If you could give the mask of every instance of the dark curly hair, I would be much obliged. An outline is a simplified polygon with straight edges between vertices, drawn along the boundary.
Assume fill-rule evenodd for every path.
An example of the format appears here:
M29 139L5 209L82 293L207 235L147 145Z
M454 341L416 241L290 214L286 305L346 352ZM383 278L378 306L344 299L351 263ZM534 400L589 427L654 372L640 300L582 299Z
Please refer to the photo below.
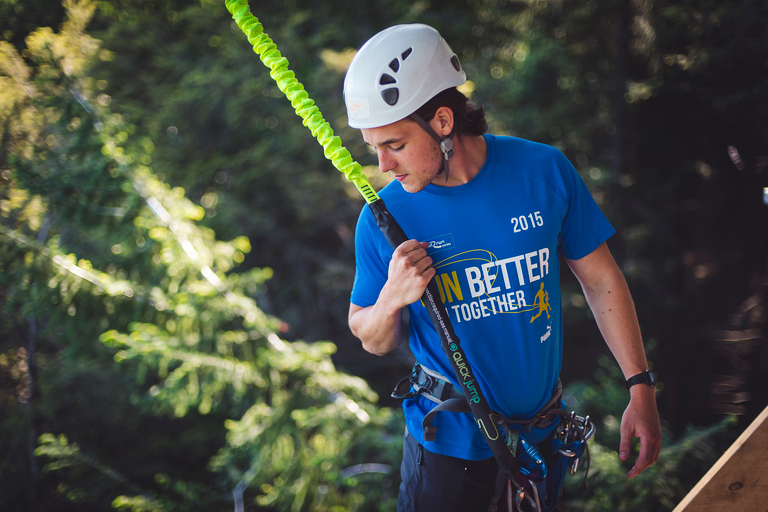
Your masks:
M444 106L450 108L454 114L454 132L461 135L469 135L480 136L487 132L487 124L483 107L476 105L471 101L454 86L441 92L436 95L416 111L415 114L420 116L424 121L429 122L434 116L438 108Z

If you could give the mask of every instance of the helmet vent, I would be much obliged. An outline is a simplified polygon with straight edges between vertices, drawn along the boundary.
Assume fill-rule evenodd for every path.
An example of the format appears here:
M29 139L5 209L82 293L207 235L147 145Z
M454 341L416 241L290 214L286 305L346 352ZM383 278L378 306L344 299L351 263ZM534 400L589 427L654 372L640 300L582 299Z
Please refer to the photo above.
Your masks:
M392 84L396 83L396 79L390 75L385 73L380 77L379 84L382 85Z
M390 69L392 69L392 71L397 72L399 71L400 64L398 60L399 59L393 59L389 64Z
M403 61L407 59L409 57L413 50L413 48L410 48L406 50L401 54L401 57Z
M399 98L399 90L396 88L390 88L380 92L383 99L388 105L393 106L396 104Z
M452 62L451 63L456 70L460 72L461 70L461 68L459 60L457 56L455 55L453 55L450 60Z

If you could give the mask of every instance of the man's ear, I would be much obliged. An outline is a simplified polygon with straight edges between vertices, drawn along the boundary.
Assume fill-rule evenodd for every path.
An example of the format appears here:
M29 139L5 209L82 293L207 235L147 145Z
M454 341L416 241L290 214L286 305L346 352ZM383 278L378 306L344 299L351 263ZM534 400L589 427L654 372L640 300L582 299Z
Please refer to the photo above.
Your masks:
M443 137L448 137L453 129L454 123L454 116L453 112L449 107L441 106L437 110L433 118L430 122L430 124L437 134Z

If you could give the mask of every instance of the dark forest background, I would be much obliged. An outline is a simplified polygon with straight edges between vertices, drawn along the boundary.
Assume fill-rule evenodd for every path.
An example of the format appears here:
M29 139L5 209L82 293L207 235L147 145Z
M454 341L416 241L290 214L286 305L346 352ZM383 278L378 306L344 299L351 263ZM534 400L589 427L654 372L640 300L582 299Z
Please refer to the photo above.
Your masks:
M363 202L356 190L334 169L257 57L221 0L0 0L0 454L0 508L5 511L129 510L134 511L387 511L395 509L403 417L388 391L413 363L407 348L380 358L365 353L349 332L345 318L354 271L353 229ZM563 0L369 1L263 0L250 7L333 128L378 189L385 184L359 134L347 127L340 85L355 48L379 30L396 23L424 22L437 28L457 52L470 78L465 91L487 110L491 131L555 145L570 158L618 232L608 243L627 278L637 306L649 358L660 379L658 399L666 436L658 464L630 482L618 457L618 423L628 397L619 371L601 340L576 281L567 275L562 286L566 331L563 377L569 405L596 418L589 492L566 500L574 511L670 511L768 402L768 391L761 379L768 368L768 107L768 4L755 0ZM581 483L579 474L567 483L571 492Z

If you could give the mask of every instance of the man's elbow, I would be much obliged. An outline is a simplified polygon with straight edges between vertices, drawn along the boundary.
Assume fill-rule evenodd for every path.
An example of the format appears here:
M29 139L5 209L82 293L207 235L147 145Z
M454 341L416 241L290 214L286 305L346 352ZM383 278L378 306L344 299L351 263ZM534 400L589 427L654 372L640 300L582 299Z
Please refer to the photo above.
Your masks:
M382 356L396 349L400 345L401 339L401 332L399 328L399 318L393 327L389 321L377 321L378 317L374 316L372 306L364 308L351 304L348 319L348 323L350 330L361 342L363 349L368 352L375 355Z
M366 336L356 331L352 324L349 325L352 332L361 342L362 347L365 351L378 356L382 356L387 354L396 348L397 348L397 344L384 340Z
M395 347L389 347L376 344L367 343L363 342L362 346L364 350L374 355L383 356L394 350Z

